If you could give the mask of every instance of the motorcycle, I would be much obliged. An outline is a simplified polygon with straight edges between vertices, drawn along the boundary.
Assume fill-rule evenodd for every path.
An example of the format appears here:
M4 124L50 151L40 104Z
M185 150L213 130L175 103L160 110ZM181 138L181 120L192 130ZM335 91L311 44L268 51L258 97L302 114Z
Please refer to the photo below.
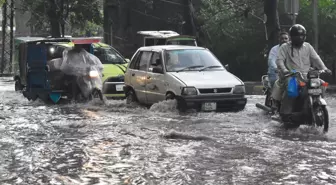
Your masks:
M326 101L324 99L326 88L328 87L328 83L319 78L321 74L326 72L323 70L313 70L315 69L309 71L307 75L307 80L303 77L302 73L298 72L292 73L285 75L285 77L291 77L296 76L299 82L299 96L295 100L293 112L289 117L280 116L282 120L276 120L284 123L286 127L296 128L303 124L318 127L322 127L324 132L328 132L329 126L329 118ZM266 96L265 105L257 103L256 106L270 113L274 114L275 111L272 108L276 107L277 111L279 112L281 106L281 102L279 102L279 106L271 106L275 102L270 96L272 91L269 86L265 86L267 78L263 76L262 81L264 85L264 91Z
M66 84L68 89L70 99L72 99L75 93L75 99L81 101L90 101L94 99L98 99L98 98L102 101L104 101L104 96L102 92L102 78L101 80L102 75L100 74L99 70L92 66L87 68L86 74L82 76L67 76ZM75 90L77 92L72 92Z

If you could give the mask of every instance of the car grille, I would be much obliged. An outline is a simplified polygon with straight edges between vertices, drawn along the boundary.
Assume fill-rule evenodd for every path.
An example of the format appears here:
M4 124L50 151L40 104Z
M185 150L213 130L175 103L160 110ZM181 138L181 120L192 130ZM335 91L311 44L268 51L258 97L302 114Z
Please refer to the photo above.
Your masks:
M103 89L103 93L106 94L121 94L124 92L116 91L116 85L114 84L107 84L109 85L105 85ZM116 77L112 77L108 78L105 82L119 82L118 84L119 86L120 82L124 82L124 76L120 76Z
M116 89L115 85L107 85L103 90L103 94L120 94L124 92L117 92Z
M230 93L232 89L233 88L212 88L208 89L198 89L201 94L207 94L216 93L214 94L219 93Z
M116 77L111 77L106 80L106 82L124 82L124 76L120 76Z

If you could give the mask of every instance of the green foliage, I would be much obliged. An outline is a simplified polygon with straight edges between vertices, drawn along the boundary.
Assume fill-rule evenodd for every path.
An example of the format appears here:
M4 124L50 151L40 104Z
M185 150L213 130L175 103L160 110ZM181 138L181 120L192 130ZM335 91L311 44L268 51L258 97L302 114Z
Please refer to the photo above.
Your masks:
M249 1L241 0L203 0L203 4L198 16L202 23L201 27L207 38L202 38L203 43L206 43L206 47L210 48L223 63L229 63L231 71L244 81L260 80L260 76L267 73L267 62L264 51L267 43L265 36L265 29L263 23L257 17L263 17L263 0L253 0ZM319 0L319 54L326 64L328 68L332 69L332 65L336 59L336 25L336 2L333 0ZM307 41L312 43L313 31L311 0L301 0L300 5L300 10L297 22L305 26L308 33ZM281 11L284 7L279 7L279 11L280 21L282 28L287 30L288 26L283 25L291 25L291 21L285 13ZM247 6L251 8L250 15L247 19L242 15ZM251 13L255 15L251 17ZM246 4L248 2L251 4Z
M103 20L102 18L102 14L100 10L99 1L85 0L26 0L22 0L23 4L24 5L20 8L25 11L29 11L31 14L31 18L29 24L35 27L35 30L39 30L43 33L47 32L51 32L51 22L56 21L60 24L64 21L66 26L70 26L85 31L87 23L91 24L102 25ZM63 11L61 10L63 6Z
M249 7L251 8L253 13L260 14L262 11L263 3L259 1L250 1L250 4L246 4L241 0L236 1L224 0L203 0L203 6L198 16L202 23L203 21L202 30L209 36L203 41L215 54L221 61L223 63L230 65L230 71L237 75L244 80L251 80L257 75L259 80L261 74L266 71L267 66L263 65L266 63L263 52L266 45L265 35L263 22L257 18L249 16L246 20L244 16L244 11ZM258 68L262 70L252 70L255 68Z

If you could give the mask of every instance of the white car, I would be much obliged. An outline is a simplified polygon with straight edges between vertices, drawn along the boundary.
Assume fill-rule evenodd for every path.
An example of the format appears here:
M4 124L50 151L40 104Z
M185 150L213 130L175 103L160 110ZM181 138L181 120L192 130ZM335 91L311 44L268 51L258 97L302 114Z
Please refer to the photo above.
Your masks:
M228 72L214 55L208 49L200 47L192 46L162 45L158 46L140 47L133 56L125 74L125 82L124 91L126 95L126 99L127 103L136 102L149 105L162 101L170 99L176 99L178 103L178 109L184 111L190 108L203 111L226 111L228 110L239 111L244 109L247 102L245 95L245 88L244 84L239 78Z

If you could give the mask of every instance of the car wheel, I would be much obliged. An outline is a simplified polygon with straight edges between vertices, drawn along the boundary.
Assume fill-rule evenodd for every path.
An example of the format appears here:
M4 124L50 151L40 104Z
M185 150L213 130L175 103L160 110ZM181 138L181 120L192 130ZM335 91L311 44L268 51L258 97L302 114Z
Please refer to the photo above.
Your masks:
M126 104L128 104L137 103L138 101L135 93L133 89L132 89L128 91L127 90L126 97Z
M174 100L175 99L175 95L171 93L168 93L166 96L166 100Z
M180 98L178 98L172 93L167 93L166 98L166 100L176 100L177 102L177 108L180 112L184 112L188 109L187 108L186 104L184 100Z

